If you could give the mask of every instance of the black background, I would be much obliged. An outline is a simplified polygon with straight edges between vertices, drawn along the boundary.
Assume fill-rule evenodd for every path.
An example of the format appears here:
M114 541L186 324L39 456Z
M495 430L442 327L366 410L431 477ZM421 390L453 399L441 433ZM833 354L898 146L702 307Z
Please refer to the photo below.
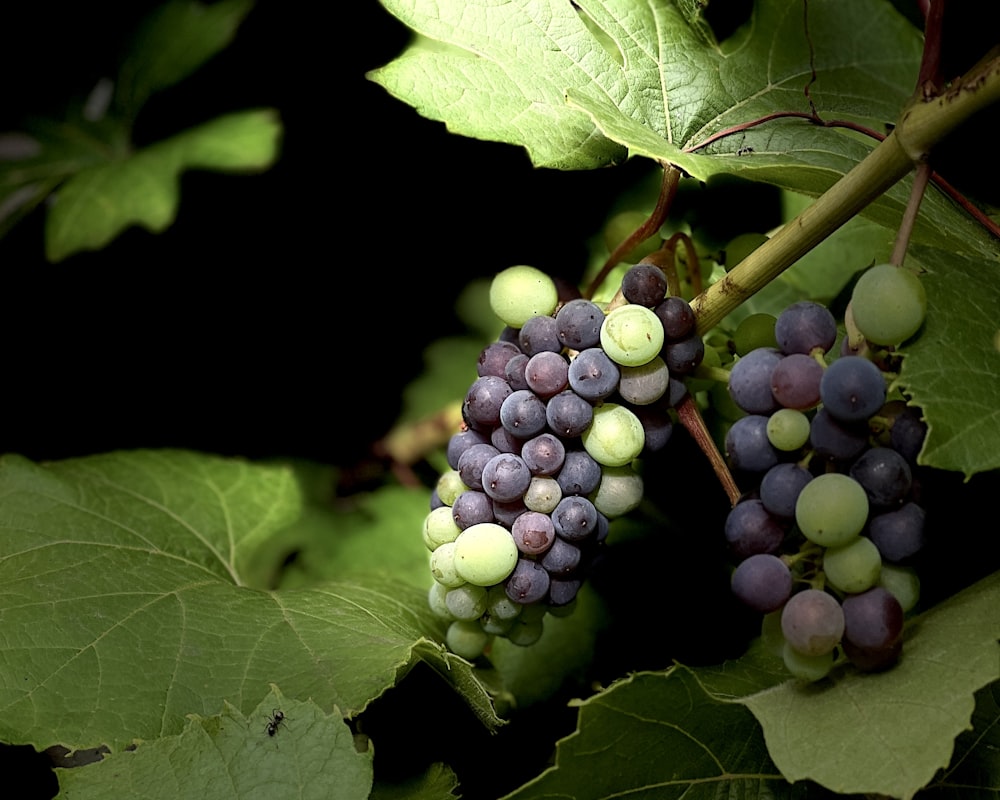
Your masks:
M598 228L616 194L650 169L639 162L608 170L573 172L534 169L522 148L454 136L365 78L365 73L400 54L410 33L373 0L352 5L349 17L331 23L299 5L264 1L249 13L232 45L185 82L154 96L138 120L135 139L146 144L227 111L264 106L279 109L285 129L281 159L271 170L254 176L185 172L177 221L162 235L132 228L103 249L50 264L44 258L41 208L0 241L0 277L9 357L4 377L5 428L0 449L43 460L124 448L177 446L252 457L299 456L344 465L356 462L390 426L398 413L400 389L421 370L421 350L431 339L461 330L453 312L455 298L469 281L516 263L531 263L552 273L578 280L586 259L585 242ZM7 91L1 129L13 129L25 113L60 115L103 75L112 75L128 35L154 2L104 11L38 4L17 11L18 48L3 54Z

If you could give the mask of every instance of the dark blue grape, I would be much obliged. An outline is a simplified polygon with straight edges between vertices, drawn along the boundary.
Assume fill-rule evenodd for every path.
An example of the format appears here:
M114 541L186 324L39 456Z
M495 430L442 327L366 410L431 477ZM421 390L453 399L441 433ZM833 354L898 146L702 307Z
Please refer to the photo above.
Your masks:
M531 356L525 368L525 380L529 389L544 399L548 398L566 389L569 384L568 376L569 364L565 357L556 352L544 351Z
M581 495L570 495L562 498L551 514L557 535L571 542L579 542L591 537L596 533L598 511L589 499Z
M891 563L904 563L922 550L926 542L925 524L926 514L925 510L915 502L909 502L895 510L873 515L868 524L868 535L876 546L884 560Z
M563 346L558 334L558 325L554 317L545 315L536 315L525 322L519 332L518 343L521 351L529 356L545 351L560 352Z
M864 592L846 597L842 602L844 617L843 645L845 653L851 662L864 671L874 671L884 669L894 664L900 655L904 613L900 604L892 593L881 587L876 586Z
M754 473L763 473L779 462L779 453L770 442L767 433L768 416L756 414L748 414L732 423L725 437L725 452L733 470Z
M502 451L491 444L473 444L464 451L458 461L457 468L461 480L469 489L483 489L482 474L487 463Z
M463 530L468 527L475 524L494 521L493 501L484 491L470 489L458 495L452 505L452 515L458 527Z
M731 577L731 588L735 596L745 604L756 611L766 614L781 608L790 596L793 584L791 572L786 564L778 557L772 554L760 553L749 556L738 564Z
M477 363L477 374L481 377L489 375L503 378L505 369L509 360L521 352L516 343L507 341L495 341L485 346L480 353Z
M519 455L508 453L499 453L487 462L483 468L481 480L483 491L496 501L505 502L512 502L521 498L529 486L531 479L531 473L524 461Z
M570 388L549 398L546 404L546 421L550 430L562 437L573 438L581 436L590 424L593 418L593 405Z
M679 296L670 296L665 298L652 309L661 322L664 330L664 337L666 342L673 342L685 339L695 334L696 324L696 317L689 303L683 298Z
M539 476L549 476L557 474L564 462L566 451L564 443L551 433L542 433L524 442L520 453L532 474Z
M500 408L499 415L499 423L513 435L523 439L527 439L536 435L543 431L546 425L546 409L544 401L529 389L513 391L505 398Z
M879 367L866 358L858 356L845 356L839 358L827 367L820 383L820 392L823 405L828 412L841 421L852 422L865 421L881 409L886 399L886 382Z
M663 270L654 264L646 263L637 263L628 269L622 278L621 285L622 294L628 302L652 308L663 300L667 290L667 281Z
M464 451L474 444L490 444L489 436L485 432L466 429L453 434L449 439L446 450L446 459L450 468L457 469L459 459Z
M668 341L662 346L660 354L672 375L681 376L689 375L702 363L705 353L705 343L699 335L692 335L686 338L674 341Z
M497 426L500 422L500 408L504 401L512 392L510 385L503 378L492 375L486 375L476 379L467 391L462 407L463 417L469 426L479 430L488 430Z
M519 558L517 564L509 577L504 582L505 592L510 599L521 604L530 604L539 602L547 596L550 584L550 577L548 572L539 562L526 558Z
M585 399L592 402L602 401L616 391L620 377L620 369L601 348L591 347L578 353L569 366L568 373L569 384L576 393Z
M781 351L786 354L798 353L807 354L818 348L823 353L828 352L835 343L837 336L837 326L835 317L824 305L811 301L801 301L786 307L778 316L775 323L775 338Z
M565 347L578 351L597 346L600 341L600 332L605 316L603 310L595 303L589 300L578 298L565 303L557 312L555 317L557 324L559 339Z
M854 459L869 446L869 432L867 423L847 423L837 419L824 408L819 408L811 420L809 438L810 444L817 456L830 461L845 462Z
M582 560L582 552L578 546L562 538L557 535L551 546L540 559L541 566L548 571L550 576L565 577L573 574L580 565Z
M905 457L892 448L882 447L874 447L867 450L854 461L849 470L850 476L860 483L865 490L872 507L876 509L887 509L899 506L907 496L912 486L912 472Z
M760 553L778 554L784 539L788 525L769 513L758 498L750 498L739 501L728 513L724 526L725 538L733 554L740 561L752 555Z
M775 348L763 347L751 351L734 363L730 369L728 384L729 393L734 403L748 414L768 415L782 407L774 396L772 389L772 377L775 368L784 356Z
M820 382L824 373L824 367L811 356L799 353L785 355L775 366L771 378L771 388L774 398L782 407L800 410L809 410L820 403Z
M510 529L513 539L519 551L525 555L536 556L547 552L552 546L556 538L555 528L549 515L539 512L527 511L515 519Z
M579 495L588 495L599 487L602 474L601 465L588 453L584 450L568 450L565 455L563 465L556 477L557 482L564 496Z
M782 462L771 467L762 477L759 488L759 496L763 505L771 514L786 519L793 519L795 515L795 507L799 494L806 484L810 482L813 476L807 469L791 462Z

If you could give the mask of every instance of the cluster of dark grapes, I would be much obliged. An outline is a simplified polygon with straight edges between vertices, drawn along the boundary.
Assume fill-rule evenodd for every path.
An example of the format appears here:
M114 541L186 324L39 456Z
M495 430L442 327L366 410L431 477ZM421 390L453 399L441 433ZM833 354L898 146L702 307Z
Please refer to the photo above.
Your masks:
M428 600L434 612L449 623L446 642L452 651L471 660L484 653L495 635L529 646L541 636L545 615L571 613L579 590L602 549L612 520L636 508L644 492L638 458L664 448L674 428L672 409L687 390L681 378L694 370L704 356L704 344L695 329L695 316L686 300L668 295L666 278L660 267L640 262L625 273L617 298L604 305L575 294L561 297L554 281L537 268L514 266L495 276L490 289L491 307L505 327L497 340L482 348L477 364L477 376L463 397L463 427L452 435L447 446L448 470L440 475L423 528L433 579Z
M901 653L903 620L920 596L915 561L925 544L925 512L920 502L917 457L927 431L919 410L889 392L890 381L873 347L859 353L844 340L837 346L837 322L826 306L807 300L791 305L774 318L769 337L736 359L730 370L728 393L743 414L732 423L725 436L726 457L744 494L726 517L725 537L736 562L731 581L733 593L763 617L763 636L779 649L790 674L816 681L845 659L864 671L882 670L896 663Z

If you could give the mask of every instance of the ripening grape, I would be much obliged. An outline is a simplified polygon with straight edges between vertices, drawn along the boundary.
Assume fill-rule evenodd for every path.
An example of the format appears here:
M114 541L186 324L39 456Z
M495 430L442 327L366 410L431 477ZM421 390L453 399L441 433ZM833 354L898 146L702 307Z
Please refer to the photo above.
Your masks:
M922 325L926 316L927 306L926 292L919 277L908 269L886 263L869 268L858 280L853 289L850 303L852 316L857 329L872 343L886 346L899 345L914 336Z

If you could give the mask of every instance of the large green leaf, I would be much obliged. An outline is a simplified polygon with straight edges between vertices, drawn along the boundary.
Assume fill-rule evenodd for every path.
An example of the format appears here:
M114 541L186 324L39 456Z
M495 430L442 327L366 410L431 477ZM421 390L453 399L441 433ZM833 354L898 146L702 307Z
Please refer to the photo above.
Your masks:
M65 182L56 195L46 221L46 255L50 261L57 262L78 251L102 248L129 226L140 225L153 232L162 232L174 221L179 203L181 172L191 169L230 171L258 171L268 168L278 156L282 125L274 110L252 110L223 116L122 158L86 168Z
M886 672L864 674L846 665L822 682L807 685L789 678L780 661L758 644L744 657L717 667L691 668L677 666L663 672L634 674L581 702L577 731L559 743L555 766L509 796L514 800L533 798L704 797L759 795L788 798L802 795L812 783L841 794L910 798L928 784L956 790L954 782L965 778L970 795L996 788L996 766L963 769L962 758L976 759L980 765L990 762L989 737L998 722L988 686L1000 680L1000 619L995 612L1000 598L1000 574L994 574L909 622L902 661ZM967 733L975 723L977 734Z
M924 409L929 428L928 435L920 460L930 466L962 472L969 478L976 473L1000 468L1000 291L1000 261L969 252L949 252L934 248L918 247L912 250L913 266L926 270L922 277L932 306L924 327L913 343L906 346L899 382L911 396L914 403Z
M140 744L133 750L111 754L87 768L59 770L60 798L67 800L106 800L109 796L166 800L181 798L212 798L216 800L243 800L254 797L329 800L332 786L342 800L366 800L373 784L373 750L369 747L359 751L354 736L336 708L326 712L311 700L301 701L285 698L275 686L247 716L227 702L221 712L210 716L190 715L181 732ZM276 711L284 715L275 727L269 725Z
M189 0L170 0L156 9L145 19L133 38L128 53L120 68L115 89L117 102L121 111L131 119L154 93L177 83L193 73L212 57L229 45L236 34L238 28L253 7L253 0L223 0L211 3L193 2Z
M422 659L460 690L485 724L499 724L485 691L471 674L471 666L444 649L442 625L427 608L426 591L388 577L345 578L308 589L263 591L247 587L242 573L254 549L295 522L302 511L302 492L293 469L178 451L133 451L37 465L12 454L0 459L0 634L0 741L88 748L104 743L114 752L133 741L181 733L187 714L212 715L227 701L246 714L276 683L289 698L312 698L326 710L336 706L347 716L356 715Z

